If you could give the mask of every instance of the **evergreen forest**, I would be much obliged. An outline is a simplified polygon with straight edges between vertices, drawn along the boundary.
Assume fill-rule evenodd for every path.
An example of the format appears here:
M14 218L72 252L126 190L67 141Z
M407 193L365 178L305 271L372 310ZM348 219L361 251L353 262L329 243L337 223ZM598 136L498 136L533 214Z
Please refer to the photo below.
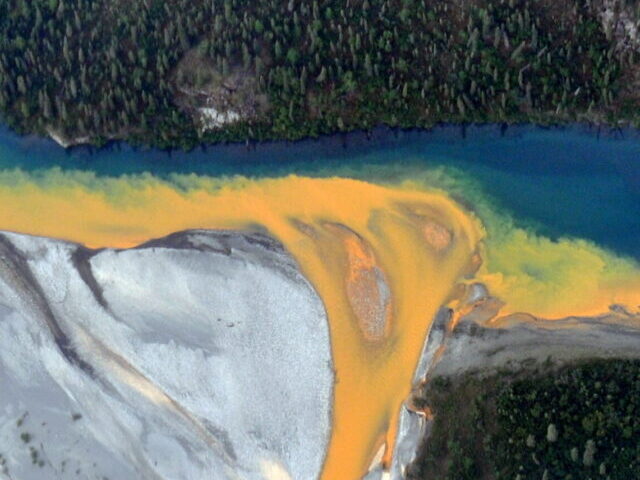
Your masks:
M0 115L3 121L21 133L54 134L71 142L101 144L113 138L164 147L191 148L203 142L302 138L385 125L404 128L429 127L439 123L529 122L551 124L576 121L615 125L640 123L640 47L624 35L624 22L637 22L639 3L627 0L317 0L0 0ZM603 20L605 8L611 8L616 22Z

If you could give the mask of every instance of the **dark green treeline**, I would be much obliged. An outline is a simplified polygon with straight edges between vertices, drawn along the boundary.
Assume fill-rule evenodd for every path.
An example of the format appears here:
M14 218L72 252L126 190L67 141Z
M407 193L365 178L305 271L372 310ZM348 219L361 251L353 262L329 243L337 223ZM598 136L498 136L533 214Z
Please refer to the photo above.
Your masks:
M598 15L598 0L341 0L0 0L0 108L4 121L20 131L46 133L49 129L72 138L87 137L96 144L109 138L123 138L163 146L190 147L202 141L278 138L294 139L325 133L372 127L381 123L403 127L428 127L440 122L559 122L581 120L613 123L622 120L639 123L637 95L629 91L640 62L640 55L616 40L615 32L605 32ZM230 78L241 81L240 109L244 119L217 131L203 133L198 125L198 101L215 96ZM233 84L225 94L233 98Z
M432 433L420 450L417 461L408 468L407 479L415 480L640 480L640 360L592 360L575 365L556 367L551 364L537 365L535 370L526 369L485 376L470 375L458 378L439 378L426 385L424 394L416 403L431 407L435 415Z

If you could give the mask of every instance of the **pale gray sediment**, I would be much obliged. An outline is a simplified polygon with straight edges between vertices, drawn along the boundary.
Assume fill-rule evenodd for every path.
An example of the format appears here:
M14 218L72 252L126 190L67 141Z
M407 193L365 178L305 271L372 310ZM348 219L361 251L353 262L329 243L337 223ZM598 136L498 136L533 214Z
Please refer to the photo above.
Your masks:
M486 299L485 305L494 302L489 309L478 308L472 311L452 328L448 326L452 313L444 308L439 311L430 331L414 377L414 389L418 389L428 380L438 377L456 376L472 373L482 376L494 373L503 368L521 369L524 363L531 362L540 363L550 361L557 365L578 360L602 358L640 358L640 315L632 313L622 306L612 305L609 312L597 317L570 317L558 320L541 320L525 314L515 314L503 319L504 328L481 325L494 313L493 308L500 303L491 298L484 287L476 284L468 300L470 304ZM410 410L411 398L402 407L392 465L386 478L396 480L405 478L405 468L415 460L419 447L428 437L433 424L422 413ZM381 469L371 480L385 478ZM435 355L440 348L443 353L439 358Z
M179 233L127 250L90 250L72 243L9 233L0 234L0 468L10 480L57 479L79 471L87 478L210 479L213 471L221 479L313 479L319 477L329 443L334 375L326 313L319 297L282 245L266 235L197 230ZM640 357L640 320L620 305L598 318L570 318L549 322L518 314L508 318L508 328L488 328L480 325L501 305L481 285L470 288L467 302L479 305L451 329L451 311L441 308L430 330L413 380L416 389L428 378L476 372L480 375L530 359L562 362L580 358ZM374 466L366 479L401 479L432 425L421 413L412 411L410 398L400 412L398 435L390 471Z
M0 234L0 451L8 478L25 480L66 478L79 470L81 478L196 480L223 479L311 479L319 477L329 441L334 376L326 314L320 298L279 243L265 235L190 230L128 250L90 250L72 243L8 233Z
M399 419L398 432L394 449L393 458L389 473L389 479L403 479L406 467L415 460L419 445L430 427L430 422L427 422L423 415L411 410L406 402L401 408ZM423 383L429 372L438 350L446 340L447 334L447 326L450 319L450 311L445 308L441 308L436 315L423 349L418 365L414 374L413 385L414 389L419 387Z

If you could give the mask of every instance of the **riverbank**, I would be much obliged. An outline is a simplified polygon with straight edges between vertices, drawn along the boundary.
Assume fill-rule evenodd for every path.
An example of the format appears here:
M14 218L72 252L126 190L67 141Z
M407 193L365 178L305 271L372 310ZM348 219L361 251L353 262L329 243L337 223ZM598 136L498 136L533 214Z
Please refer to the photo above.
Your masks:
M637 376L640 369L640 360L612 359L588 359L559 363L550 360L542 363L529 362L480 375L470 373L454 377L437 377L424 392L423 401L433 415L428 439L423 442L416 461L407 470L406 478L410 480L433 479L482 480L561 478L609 478L613 480L636 479L638 470L637 441L640 430L634 417L625 413L637 409Z
M180 152L189 153L194 150L201 149L208 149L231 146L239 146L247 150L259 150L262 146L272 144L288 144L292 145L310 142L326 143L328 139L338 137L342 143L342 148L347 148L351 142L356 141L376 142L388 135L396 137L409 133L428 133L445 129L455 129L459 130L461 138L465 138L469 130L499 128L502 136L510 129L518 129L524 126L531 126L545 130L571 128L579 125L582 130L606 137L622 135L626 132L638 132L639 126L627 121L622 120L614 123L602 122L595 118L591 119L585 117L571 121L540 123L530 122L525 119L518 119L511 122L499 122L475 123L471 122L451 123L439 123L429 126L401 127L382 124L370 129L365 130L358 128L342 131L328 132L312 136L306 136L290 139L276 136L261 139L249 138L242 140L232 138L213 141L204 140L187 148L176 146L159 147L142 143L134 138L129 139L116 136L101 139L100 144L95 144L88 136L68 137L50 129L40 138L44 140L50 139L58 146L66 150L82 148L96 150L112 148L116 144L129 144L135 148L145 149L156 148L169 152Z
M391 473L393 479L421 479L429 471L429 478L448 478L446 472L459 478L484 478L476 468L488 468L479 453L474 457L476 450L482 451L482 443L472 446L463 438L473 430L477 419L471 415L479 409L493 409L486 395L497 395L497 384L505 385L516 380L536 377L555 378L559 371L596 360L640 359L640 310L633 312L614 306L606 313L597 317L571 317L553 321L538 319L526 314L511 315L491 322L495 311L486 305L487 298L461 318L446 309L441 310L433 325L414 379L415 390L403 408L397 448ZM464 467L454 464L473 457L478 466L466 467L471 476L462 475ZM445 439L449 434L451 441L463 442L470 451L460 451ZM450 385L460 391L448 398ZM461 399L469 400L466 405Z

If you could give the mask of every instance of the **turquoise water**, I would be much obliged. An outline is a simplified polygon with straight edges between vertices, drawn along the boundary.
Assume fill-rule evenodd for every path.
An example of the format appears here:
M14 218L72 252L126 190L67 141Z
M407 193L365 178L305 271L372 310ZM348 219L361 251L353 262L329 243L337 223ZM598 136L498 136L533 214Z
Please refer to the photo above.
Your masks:
M198 149L188 153L133 148L121 142L99 150L82 147L66 151L51 141L32 137L20 137L4 128L0 128L0 169L19 169L35 173L55 166L65 170L89 170L100 176L116 176L149 172L165 178L173 173L211 175L279 176L292 173L312 176L341 175L380 180L409 178L423 171L440 169L449 177L458 177L487 198L496 207L510 214L517 222L552 238L567 236L587 239L619 253L640 259L640 132L630 130L601 132L581 126L547 129L530 126L518 126L502 131L498 125L463 129L456 127L441 127L429 132L420 131L398 132L381 129L374 132L371 138L359 133L293 143L277 142L254 146L224 145ZM457 194L461 201L472 203L476 197L462 188Z

